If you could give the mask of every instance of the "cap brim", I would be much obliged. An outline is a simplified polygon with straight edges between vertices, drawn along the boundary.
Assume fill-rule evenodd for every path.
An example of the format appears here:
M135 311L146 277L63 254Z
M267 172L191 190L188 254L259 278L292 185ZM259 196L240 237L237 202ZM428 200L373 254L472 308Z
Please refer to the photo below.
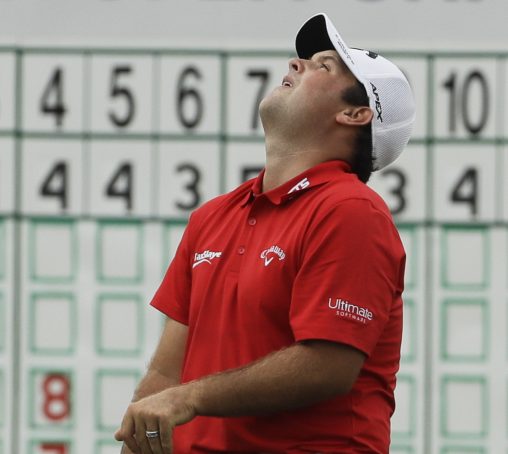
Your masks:
M319 13L307 20L298 31L295 42L297 54L300 58L309 59L316 53L327 50L335 50L356 78L365 85L365 81L352 56L349 48L340 35L331 21L325 13Z

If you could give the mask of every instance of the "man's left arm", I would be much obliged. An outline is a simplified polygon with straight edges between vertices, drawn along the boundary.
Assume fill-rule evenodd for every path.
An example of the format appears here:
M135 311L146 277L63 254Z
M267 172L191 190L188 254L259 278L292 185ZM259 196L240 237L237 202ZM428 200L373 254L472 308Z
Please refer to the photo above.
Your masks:
M160 436L157 443L152 443L152 452L157 453L170 453L172 430L175 426L188 422L197 416L207 416L228 417L267 414L304 407L349 392L357 377L365 359L365 354L356 349L340 343L318 340L307 340L270 354L246 366L212 375L166 390L133 403L129 406L120 428L115 434L116 440L123 440L133 452L143 452L137 448L136 438L145 437L145 430L160 430Z

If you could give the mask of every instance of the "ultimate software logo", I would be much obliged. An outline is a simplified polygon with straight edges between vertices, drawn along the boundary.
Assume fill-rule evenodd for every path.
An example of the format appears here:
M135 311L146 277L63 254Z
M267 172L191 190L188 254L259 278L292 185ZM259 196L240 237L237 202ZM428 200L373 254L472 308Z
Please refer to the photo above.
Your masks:
M338 298L328 298L328 307L331 309L336 310L336 315L341 317L348 318L358 321L365 324L368 322L373 320L374 316L372 312L368 309L352 304L345 300Z

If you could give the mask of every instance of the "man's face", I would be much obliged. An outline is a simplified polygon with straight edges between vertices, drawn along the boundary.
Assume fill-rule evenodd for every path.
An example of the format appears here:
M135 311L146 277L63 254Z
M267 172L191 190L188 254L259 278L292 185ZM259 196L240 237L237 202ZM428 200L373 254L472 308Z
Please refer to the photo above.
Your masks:
M289 72L284 78L282 84L263 100L260 106L262 120L265 112L271 118L275 116L276 121L283 121L287 119L299 126L306 125L312 126L317 122L334 122L335 116L342 108L346 108L347 104L342 100L342 94L345 89L356 84L356 80L340 58L336 51L329 50L315 53L309 60L299 59L292 59L289 63Z

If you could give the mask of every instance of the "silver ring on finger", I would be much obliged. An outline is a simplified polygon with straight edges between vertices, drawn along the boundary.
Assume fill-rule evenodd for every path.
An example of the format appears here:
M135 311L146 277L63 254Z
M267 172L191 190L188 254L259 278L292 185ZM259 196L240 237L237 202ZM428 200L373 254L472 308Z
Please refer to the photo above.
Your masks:
M150 431L147 430L145 433L146 437L150 439L156 438L159 437L160 432L158 430Z

